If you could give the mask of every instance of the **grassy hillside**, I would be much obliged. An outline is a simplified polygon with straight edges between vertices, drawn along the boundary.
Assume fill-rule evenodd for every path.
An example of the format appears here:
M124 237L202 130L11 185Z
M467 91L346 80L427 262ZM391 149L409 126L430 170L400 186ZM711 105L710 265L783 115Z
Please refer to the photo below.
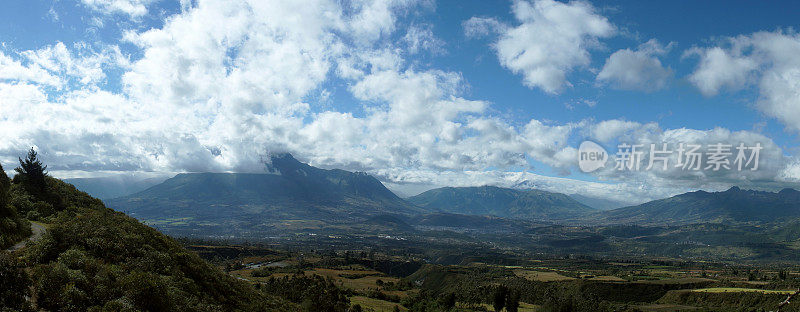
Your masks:
M21 213L36 219L47 225L47 232L37 241L12 255L5 252L0 258L3 282L0 286L0 310L103 311L290 311L298 309L292 304L259 291L250 284L234 279L182 247L174 240L121 213L106 208L101 201L75 189L72 185L47 177L44 191L33 192L25 185L24 180L16 178L10 187L10 206Z

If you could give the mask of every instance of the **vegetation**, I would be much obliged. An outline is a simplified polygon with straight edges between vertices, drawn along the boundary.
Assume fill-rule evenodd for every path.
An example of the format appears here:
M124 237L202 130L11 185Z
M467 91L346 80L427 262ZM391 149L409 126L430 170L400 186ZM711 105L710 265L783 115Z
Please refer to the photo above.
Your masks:
M14 169L18 173L15 177L18 183L20 183L24 185L30 193L38 194L44 192L46 187L45 179L47 175L46 171L47 167L38 158L37 153L32 147L27 154L25 159L19 158L20 166Z
M17 259L6 252L0 252L0 281L3 281L0 284L0 311L25 311L32 310L32 308L26 299L26 295L28 292L31 281L27 273L22 265Z
M297 274L292 276L286 276L279 278L272 277L267 282L256 285L264 292L277 295L299 304L307 311L316 311L347 312L350 307L350 303L347 297L348 293L335 285L332 279L323 277L319 275L311 275Z
M219 263L220 268L236 262L243 264L229 273L240 278L271 285L268 292L290 297L293 302L307 301L302 289L329 289L326 293L343 294L350 300L352 310L357 303L362 311L422 311L429 312L452 311L514 311L518 312L549 311L670 311L684 309L704 311L770 311L800 284L800 266L736 265L731 263L697 262L677 260L593 259L588 257L536 259L494 254L494 258L503 258L507 265L487 264L479 256L457 265L427 264L411 275L401 276L376 271L367 259L374 259L373 265L394 258L396 263L416 258L405 251L374 250L321 250L313 252L306 249L290 251L279 251L263 256L244 256ZM313 295L317 302L337 302ZM789 305L781 311L797 311L798 307ZM250 246L253 255L262 247ZM210 250L220 249L214 246L205 246Z
M207 263L194 253L185 250L179 243L125 215L105 207L101 201L77 190L72 186L46 175L46 167L38 161L35 151L31 151L25 159L21 159L17 174L11 182L4 174L0 174L3 242L14 241L28 236L30 229L26 222L15 216L16 211L35 218L48 225L47 231L40 240L31 242L23 249L13 254L5 252L0 253L0 310L97 311L279 311L296 310L296 305L271 295L257 291L252 285L235 279Z
M255 291L252 286L229 277L218 269L210 266L196 255L183 249L173 240L153 230L122 214L105 209L97 210L69 210L59 214L53 225L41 241L25 250L24 259L32 269L34 283L33 294L38 298L38 307L50 310L76 309L81 310L120 308L148 311L201 311L216 310L263 311L272 310L281 304L277 301Z
M2 165L0 165L0 251L9 247L27 237L31 234L30 225L27 221L20 217L15 207L9 204L10 200L9 190L11 189L11 182L3 169Z

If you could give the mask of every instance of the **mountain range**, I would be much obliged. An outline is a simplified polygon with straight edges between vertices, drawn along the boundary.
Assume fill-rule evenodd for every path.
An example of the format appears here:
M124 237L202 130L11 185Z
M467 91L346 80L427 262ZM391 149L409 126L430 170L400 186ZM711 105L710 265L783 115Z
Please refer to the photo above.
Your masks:
M332 226L354 225L364 229L373 229L378 226L394 229L408 230L410 226L437 226L446 215L451 219L458 218L460 226L489 228L495 225L507 226L513 223L502 219L547 220L579 216L596 211L566 195L536 190L516 190L490 186L468 188L445 188L432 190L405 200L394 194L375 178L367 174L336 169L329 170L317 168L301 162L289 154L275 154L266 161L264 173L188 173L180 174L137 193L105 201L108 205L169 233L184 235L202 235L206 233L237 236L246 233L282 232L301 229L312 230Z
M139 178L128 176L119 176L117 177L76 178L64 179L63 181L73 185L77 188L87 193L96 198L103 199L110 199L125 196L139 192L165 181L168 177L161 177Z
M423 210L403 200L387 189L376 178L364 173L355 173L337 169L327 170L314 167L300 162L287 153L271 156L266 166L266 173L193 173L179 174L159 184L137 193L107 201L110 206L152 224L169 224L199 227L206 226L234 227L240 230L246 230L255 227L273 227L276 223L299 222L307 224L330 224L361 221L371 216L384 215L412 216L423 212Z
M578 216L596 211L596 210L579 202L567 195L537 190L521 190L489 186L482 186L478 187L447 187L434 189L409 198L408 201L429 211L475 215L484 215L516 219L558 219Z
M642 202L630 202L628 203L608 198L604 198L595 196L590 196L579 194L570 194L569 196L581 203L592 208L599 210L611 210L615 209L629 206L632 204L637 204Z
M436 188L406 199L398 197L375 178L367 174L336 169L320 169L301 162L289 154L275 154L266 161L264 173L190 173L180 174L134 194L105 201L108 205L172 234L204 236L209 233L232 236L262 233L288 233L294 230L316 230L333 226L340 229L355 226L364 231L387 229L409 231L418 228L456 227L511 230L517 228L521 230L536 223L556 223L591 225L628 224L647 225L680 225L700 223L766 223L800 218L800 192L790 189L774 192L743 190L735 187L723 192L696 191L638 205L602 211L591 207L568 195L531 189L512 189L493 186Z
M732 187L726 191L720 192L695 191L638 205L601 212L587 217L588 222L595 222L611 224L678 224L740 222L772 222L789 220L800 217L800 191L788 188L775 192L748 190L743 190L737 187Z

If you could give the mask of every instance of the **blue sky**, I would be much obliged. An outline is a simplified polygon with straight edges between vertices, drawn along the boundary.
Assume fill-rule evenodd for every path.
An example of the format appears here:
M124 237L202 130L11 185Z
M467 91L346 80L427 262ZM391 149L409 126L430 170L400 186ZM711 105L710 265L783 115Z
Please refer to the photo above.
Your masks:
M721 189L735 184L770 189L795 185L800 176L797 133L800 129L800 37L795 32L800 4L792 2L700 1L436 1L311 1L302 8L285 1L9 0L0 11L0 97L1 161L8 170L16 156L31 146L38 148L56 176L71 176L198 171L259 172L264 154L286 150L316 166L368 171L402 194L437 186L489 184L537 188L619 199L660 197L691 189ZM594 140L613 152L619 142L764 143L763 166L758 173L615 172L609 169L587 174L577 170L576 149L583 140ZM32 107L44 116L40 121L20 112Z

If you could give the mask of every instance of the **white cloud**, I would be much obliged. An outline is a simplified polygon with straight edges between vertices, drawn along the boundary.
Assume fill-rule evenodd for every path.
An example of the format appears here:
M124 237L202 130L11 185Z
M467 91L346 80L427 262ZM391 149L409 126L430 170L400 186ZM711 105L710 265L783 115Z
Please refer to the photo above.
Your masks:
M666 86L669 79L672 75L672 70L664 67L658 57L666 53L670 46L665 47L653 39L639 46L637 50L623 49L615 52L609 57L601 71L597 76L597 80L602 83L606 83L618 89L630 90L651 91L659 90Z
M115 67L119 66L123 67L127 65L127 60L117 46L105 46L101 51L97 52L86 44L81 42L75 44L71 50L60 41L55 44L43 47L41 49L24 51L13 57L0 52L0 80L15 81L22 81L49 87L60 91L72 83L93 86L102 81L106 78L103 68L105 66Z
M786 177L786 170L793 159L784 155L782 149L770 139L761 134L748 131L733 131L722 128L703 130L681 128L675 129L663 129L654 123L643 124L616 120L607 120L590 127L592 134L591 138L607 143L612 140L616 141L614 146L606 146L610 156L608 165L596 173L597 177L617 181L628 181L669 188L690 188L721 189L734 185L754 187L770 187L778 188L789 181ZM685 145L696 144L701 146L699 152L705 155L710 152L709 146L715 144L729 144L731 153L729 159L731 170L704 170L708 164L704 155L701 165L702 170L690 170L677 165L679 160L677 151L681 143ZM616 170L615 165L618 144L640 144L639 151L643 151L640 170ZM758 170L750 170L752 165L740 171L734 163L740 143L746 147L761 146ZM663 161L654 161L654 170L645 170L649 164L651 144L655 144L656 151L662 149L665 142L670 152L667 169L663 171ZM748 151L745 156L750 156Z
M776 118L792 130L800 131L800 80L800 46L800 35L791 31L787 32L777 31L773 32L759 32L726 39L724 45L705 48L695 48L689 51L688 55L698 54L701 60L696 70L689 78L704 95L714 95L724 88L735 90L753 85L758 88L759 96L756 107L768 116Z
M396 26L397 13L410 7L416 5L420 1L412 0L382 0L378 1L364 0L357 0L349 2L353 14L349 20L349 29L354 35L356 42L362 44L373 42L378 39L393 32Z
M510 27L502 31L499 39L494 45L501 65L522 76L525 85L532 88L539 88L549 93L557 93L570 84L566 75L576 68L589 66L591 60L589 49L598 45L598 39L609 37L614 34L615 28L606 18L596 13L595 8L587 2L575 1L566 4L550 0L538 0L531 2L524 0L516 0L512 7L514 15L521 24L515 27ZM470 23L469 33L482 33L480 26L486 23Z
M63 86L63 81L46 70L37 64L23 65L21 61L16 60L11 57L0 52L0 80L7 80L22 81L46 85L57 88Z
M500 33L506 30L508 26L500 22L495 18L477 17L471 17L470 19L462 23L462 27L464 28L464 32L467 37L473 38L477 38L486 36L492 34Z
M332 1L320 1L314 4L291 2L200 1L197 5L169 19L163 28L127 33L125 39L141 48L143 57L124 65L128 70L122 76L124 95L87 90L66 91L64 99L36 104L53 125L31 124L10 134L25 139L1 149L8 158L32 143L42 147L44 157L64 153L57 166L117 170L121 167L137 170L179 171L258 170L259 155L270 149L289 149L321 164L355 164L362 167L417 165L436 167L470 166L485 167L495 160L509 161L497 153L480 151L477 147L463 153L467 114L482 112L487 103L458 97L462 84L460 74L433 70L401 70L401 53L393 48L372 48L369 40L379 40L396 26L385 24L384 17L411 4L406 1L354 4L354 8L342 8ZM309 115L313 103L304 102L329 77L332 68L339 68L344 79L352 79L352 91L358 99L378 103L365 117L357 118L345 113L327 112ZM84 68L65 56L65 46L59 45L54 49L26 52L35 63L69 75L92 77L91 81L104 79L103 72L63 70L57 68ZM72 142L93 149L80 152L58 145L54 141ZM57 120L65 115L90 122L77 124ZM6 106L12 109L25 106L21 99ZM23 87L9 84L7 88L22 94ZM11 125L23 120L9 120L4 124ZM57 129L62 130L57 136L49 132ZM42 93L37 86L26 86Z
M605 120L593 125L590 129L592 138L598 140L599 142L606 143L624 136L630 135L632 130L645 130L649 133L657 126L654 124L648 124L648 127L643 127L643 125L637 122L628 121L616 119L611 120Z
M728 88L732 90L736 90L742 88L747 82L749 75L757 66L757 62L752 59L734 55L718 47L702 50L700 49L690 50L690 54L698 54L701 58L700 63L696 71L689 76L689 81L693 83L704 95L709 96L715 95L723 88Z
M411 26L403 38L407 45L407 51L411 54L415 54L423 51L427 51L433 54L441 54L445 53L444 42L433 34L432 25L426 24L421 26L415 25Z
M147 14L148 12L147 6L159 0L81 0L83 4L96 11L106 14L125 14L131 17L140 17Z

